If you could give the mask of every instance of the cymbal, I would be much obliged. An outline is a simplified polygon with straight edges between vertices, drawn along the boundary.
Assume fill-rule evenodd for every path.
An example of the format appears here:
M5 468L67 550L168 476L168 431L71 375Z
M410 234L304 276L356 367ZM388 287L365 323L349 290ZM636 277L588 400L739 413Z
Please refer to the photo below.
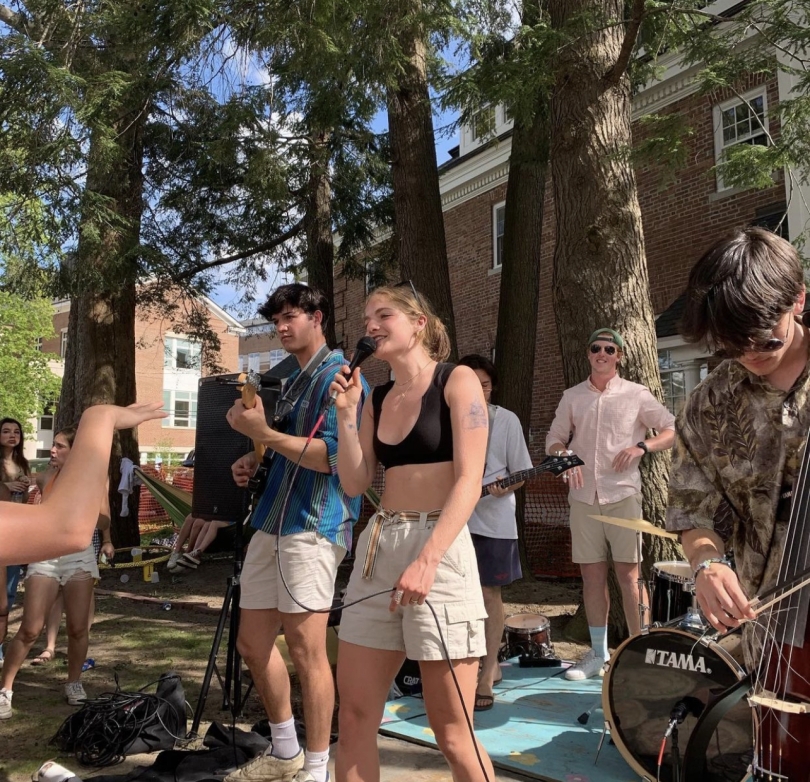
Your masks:
M679 540L679 535L668 531L654 525L648 521L641 519L628 519L599 515L591 515L589 517L598 521L618 526L640 532L652 534L676 540Z

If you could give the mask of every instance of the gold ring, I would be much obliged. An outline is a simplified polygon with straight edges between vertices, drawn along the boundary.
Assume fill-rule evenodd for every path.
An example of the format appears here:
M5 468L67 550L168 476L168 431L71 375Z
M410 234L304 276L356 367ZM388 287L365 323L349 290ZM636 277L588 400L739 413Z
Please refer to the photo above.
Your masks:
M418 604L418 598L412 598L409 600L409 604L413 605Z

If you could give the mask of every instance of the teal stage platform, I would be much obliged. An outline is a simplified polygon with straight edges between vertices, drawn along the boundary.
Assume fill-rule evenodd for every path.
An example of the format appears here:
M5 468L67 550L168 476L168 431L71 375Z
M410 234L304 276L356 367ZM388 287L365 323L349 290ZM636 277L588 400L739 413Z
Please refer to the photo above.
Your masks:
M520 668L516 659L502 664L503 680L495 689L495 704L491 710L475 713L475 731L497 767L549 782L629 782L640 779L606 737L596 765L595 761L604 723L601 701L601 677L576 683L563 679L564 667ZM405 697L387 703L380 733L435 747L434 735L428 726L422 701L415 697ZM586 725L581 725L576 718L599 702Z

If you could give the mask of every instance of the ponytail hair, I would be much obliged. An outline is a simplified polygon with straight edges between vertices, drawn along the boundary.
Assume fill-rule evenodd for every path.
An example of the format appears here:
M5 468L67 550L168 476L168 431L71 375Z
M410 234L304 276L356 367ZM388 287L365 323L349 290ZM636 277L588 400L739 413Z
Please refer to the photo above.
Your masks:
M450 339L446 328L423 293L418 294L409 284L397 286L384 286L374 289L368 296L382 296L388 299L394 307L402 312L411 320L415 320L422 316L426 318L425 328L416 337L431 359L441 363L448 358L451 352Z

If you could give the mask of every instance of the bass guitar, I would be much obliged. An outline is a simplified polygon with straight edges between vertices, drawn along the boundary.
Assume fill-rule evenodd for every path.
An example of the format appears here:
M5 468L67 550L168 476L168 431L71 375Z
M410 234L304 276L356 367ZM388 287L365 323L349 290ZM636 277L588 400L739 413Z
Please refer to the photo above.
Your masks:
M544 472L550 472L557 477L571 468L584 465L583 461L574 454L557 456L548 456L538 465L528 469L514 473L504 478L485 484L482 488L481 497L489 496L491 490L495 485L504 488L525 481Z

